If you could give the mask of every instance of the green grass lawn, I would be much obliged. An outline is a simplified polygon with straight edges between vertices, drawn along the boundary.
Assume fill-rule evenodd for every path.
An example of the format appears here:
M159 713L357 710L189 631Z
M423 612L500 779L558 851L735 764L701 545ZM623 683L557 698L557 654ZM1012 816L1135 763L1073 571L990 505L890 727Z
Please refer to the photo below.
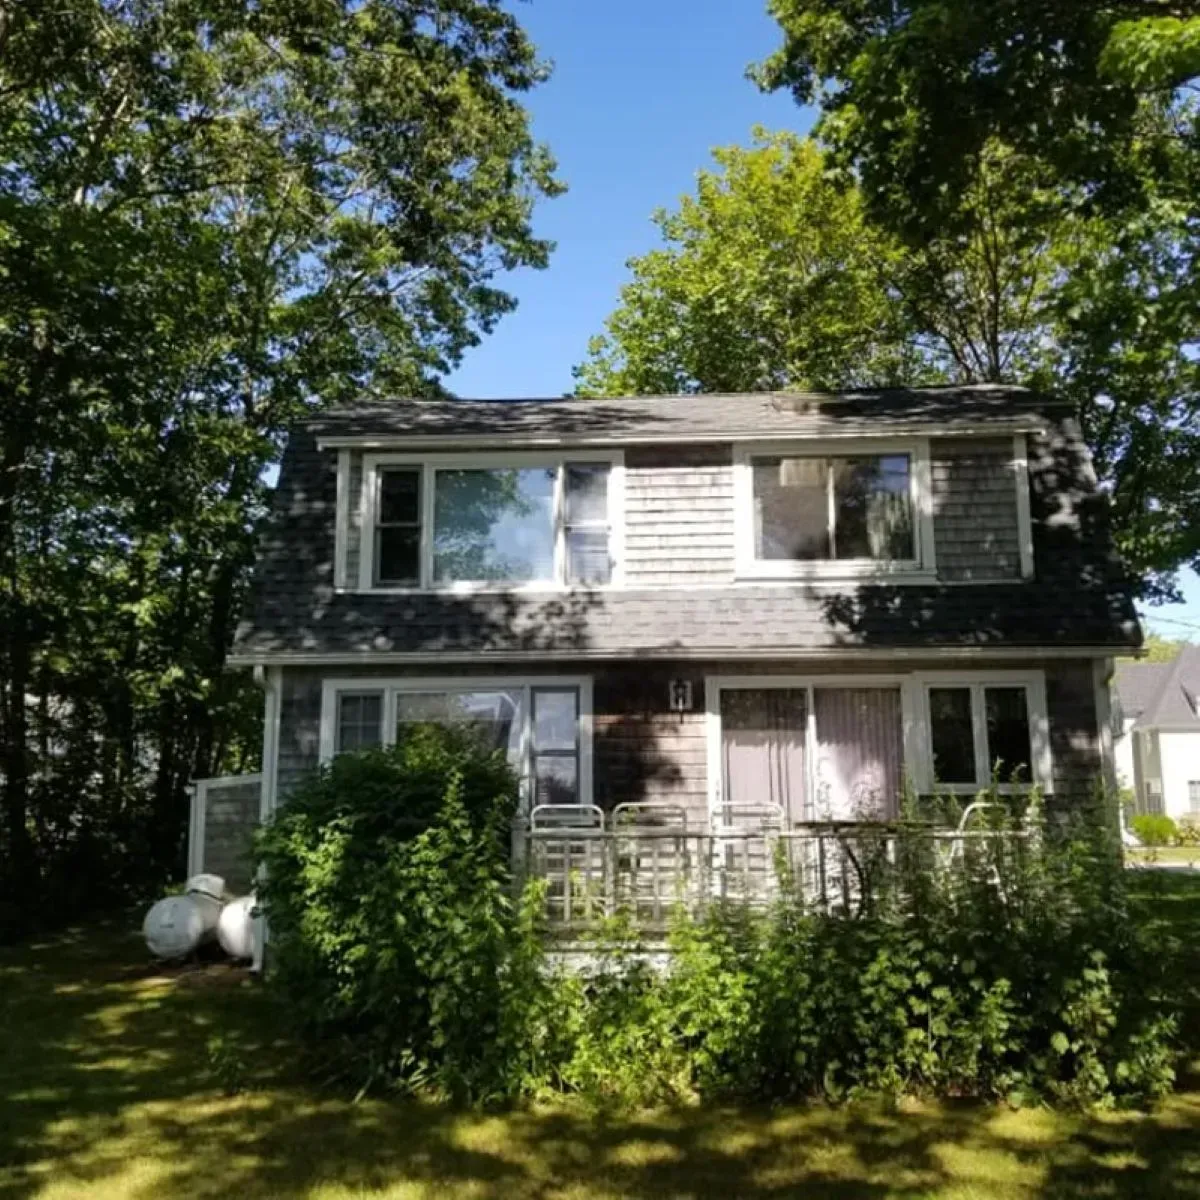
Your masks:
M1200 869L1200 846L1176 846L1174 847L1140 848L1130 848L1126 850L1126 861L1137 866L1148 863L1157 863L1176 866L1195 866Z
M34 1197L425 1197L678 1197L949 1198L1200 1197L1200 1090L1183 1090L1155 1112L1084 1115L960 1105L801 1107L773 1110L708 1107L603 1118L570 1104L503 1115L463 1114L412 1102L350 1101L313 1090L297 1078L268 996L244 973L222 965L167 971L149 963L137 937L109 929L59 938L0 954L0 1200ZM1136 882L1147 919L1188 945L1200 946L1200 877L1146 871Z

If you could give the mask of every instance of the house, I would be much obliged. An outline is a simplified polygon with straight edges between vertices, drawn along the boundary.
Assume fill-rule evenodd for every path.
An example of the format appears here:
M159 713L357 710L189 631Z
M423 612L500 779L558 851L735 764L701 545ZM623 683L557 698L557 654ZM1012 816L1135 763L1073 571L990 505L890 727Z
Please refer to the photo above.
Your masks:
M1137 813L1164 813L1175 819L1200 820L1200 646L1188 645L1170 663L1121 663L1116 670L1114 726L1118 732L1115 748L1118 774L1122 786L1132 790Z
M261 810L272 812L304 773L341 751L392 742L410 722L472 722L514 761L533 825L553 817L602 829L647 811L695 834L761 817L784 829L895 817L904 785L972 794L998 775L1037 783L1055 806L1080 802L1113 773L1108 690L1113 658L1140 640L1128 584L1111 552L1102 497L1070 406L1015 387L975 386L820 394L761 394L510 401L401 401L324 412L293 432L282 463L271 523L260 550L252 609L239 631L232 662L255 667L267 696Z

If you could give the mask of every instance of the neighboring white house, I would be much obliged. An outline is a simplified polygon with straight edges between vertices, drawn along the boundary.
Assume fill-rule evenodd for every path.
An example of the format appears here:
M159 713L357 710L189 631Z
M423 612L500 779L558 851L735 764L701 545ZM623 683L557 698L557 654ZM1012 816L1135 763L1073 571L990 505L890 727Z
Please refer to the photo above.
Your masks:
M1174 661L1168 663L1119 665L1115 677L1116 702L1114 708L1116 765L1121 784L1135 792L1137 812L1164 813L1177 820L1184 817L1200 820L1200 646L1186 646Z

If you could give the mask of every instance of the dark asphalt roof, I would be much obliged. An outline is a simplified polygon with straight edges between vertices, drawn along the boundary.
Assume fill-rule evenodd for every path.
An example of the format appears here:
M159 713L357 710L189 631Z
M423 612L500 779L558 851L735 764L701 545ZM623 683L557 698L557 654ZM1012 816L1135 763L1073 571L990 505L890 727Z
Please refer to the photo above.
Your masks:
M901 429L935 428L945 432L983 427L1016 430L1042 427L1047 413L1062 413L1062 403L1023 388L995 384L931 388L895 388L833 393L763 393L585 398L486 400L395 400L332 410L308 421L307 428L322 440L402 437L406 439L485 438L514 443L541 438L579 442L591 439L677 441L731 437L816 436Z

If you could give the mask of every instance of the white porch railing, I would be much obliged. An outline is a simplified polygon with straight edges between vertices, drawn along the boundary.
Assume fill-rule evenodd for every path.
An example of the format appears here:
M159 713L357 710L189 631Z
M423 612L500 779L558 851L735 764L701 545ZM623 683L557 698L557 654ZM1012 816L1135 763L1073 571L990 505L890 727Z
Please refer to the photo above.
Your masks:
M519 875L546 880L546 916L551 925L565 931L586 929L619 912L627 913L641 928L665 928L677 906L694 913L715 902L731 902L761 909L788 889L822 912L860 913L897 869L955 870L983 854L1021 845L1029 836L1026 830L971 828L969 816L957 828L907 827L867 822L815 822L786 827L782 812L769 806L753 809L725 806L709 829L689 826L687 810L675 805L629 804L617 806L609 816L593 806L544 806L534 809L527 824L514 830L514 853ZM899 862L901 845L909 850L904 863Z

